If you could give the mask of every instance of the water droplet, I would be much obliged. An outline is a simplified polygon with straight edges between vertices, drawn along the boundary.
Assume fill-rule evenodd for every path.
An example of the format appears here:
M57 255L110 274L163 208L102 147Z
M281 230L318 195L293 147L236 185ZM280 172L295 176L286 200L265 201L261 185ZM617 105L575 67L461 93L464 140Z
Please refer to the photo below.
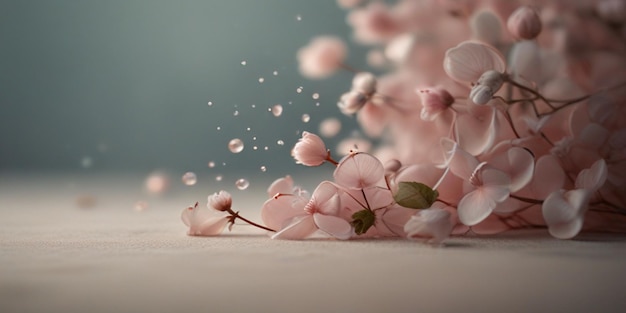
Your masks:
M256 135L255 137L254 135L252 139L254 140L252 141L254 141L258 140L257 139Z
M250 132L248 131L251 131L251 128L249 127L247 127L246 130L246 131Z
M247 61L243 60L242 62L241 60L241 65L244 66L247 64Z
M256 105L254 104L251 105L252 108L256 108Z
M275 117L281 116L283 109L282 105L278 104L275 104L270 110Z
M278 75L278 71L276 70L274 70L273 73L274 76L277 76Z
M222 181L223 177L222 175L217 175L215 178L215 180L219 182L220 181Z
M222 162L222 166L226 166L226 162Z
M233 116L238 116L239 115L239 111L237 110L236 109L233 113Z
M236 187L240 190L244 190L248 188L250 184L249 181L243 178L239 178L235 183Z
M134 208L136 211L141 212L147 210L149 206L148 202L140 200L135 203Z
M319 127L319 131L322 136L330 138L336 136L340 131L342 126L340 121L336 118L327 118L320 123Z
M259 148L257 146L253 146L253 150L257 150Z
M303 87L301 86L297 88L296 91L298 93L302 93L303 89Z
M217 126L216 128L219 132L221 130L221 126Z
M213 102L212 101L208 101L208 103L207 103L209 107L213 105Z
M277 144L281 146L284 145L284 141L283 140L279 140L278 139Z
M229 150L233 153L240 153L244 148L244 143L240 139L236 138L230 141L228 145Z
M264 78L262 77L261 76L258 80L259 83L263 83L264 82Z
M191 172L187 172L185 173L184 173L181 179L184 184L188 186L192 186L196 184L197 180L197 177L195 173Z
M215 167L215 163L214 161L210 161L209 163L208 161L208 166L209 168L213 168Z
M266 146L264 148L265 151L269 150L269 148L270 147Z
M302 16L301 15L297 15L296 18L297 21L301 21L302 20Z
M319 99L320 96L319 93L313 93L312 95L312 99L316 99L315 100Z
M85 168L89 168L93 166L93 159L91 157L87 156L86 156L81 159L81 167Z
M310 120L310 115L308 114L303 114L302 116L302 120L304 123L308 123Z
M266 166L261 166L260 169L262 172L266 172L267 170Z
M320 102L316 102L315 106L318 107L320 106Z

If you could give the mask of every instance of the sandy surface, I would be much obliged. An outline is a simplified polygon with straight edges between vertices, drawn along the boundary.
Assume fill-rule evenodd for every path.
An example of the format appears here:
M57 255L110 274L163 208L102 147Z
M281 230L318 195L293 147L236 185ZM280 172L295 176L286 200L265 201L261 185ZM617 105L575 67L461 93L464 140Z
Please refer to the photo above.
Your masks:
M295 241L277 241L269 239L263 232L247 227L239 227L232 233L216 238L187 237L179 216L181 209L194 200L205 201L206 193L197 188L179 191L165 198L150 198L141 192L141 178L109 178L87 183L80 177L0 175L0 312L360 312L626 312L626 237L588 234L572 241L560 241L549 237L545 231L520 232L492 237L453 238L444 248L433 248L405 240L358 240L347 242L327 240ZM243 207L255 207L263 197L262 193L252 191L244 200L239 193L236 201ZM75 204L78 196L92 195L96 201L94 208L81 209ZM149 208L141 212L134 210L132 205L139 200L149 201ZM258 219L258 211L244 211L253 219Z

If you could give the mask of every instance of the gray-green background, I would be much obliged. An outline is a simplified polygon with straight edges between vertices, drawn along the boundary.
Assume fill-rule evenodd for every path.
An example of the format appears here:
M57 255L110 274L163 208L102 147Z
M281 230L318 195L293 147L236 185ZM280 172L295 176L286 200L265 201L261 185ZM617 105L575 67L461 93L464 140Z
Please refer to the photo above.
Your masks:
M122 0L1 0L0 5L0 171L42 170L117 171L150 171L154 169L206 172L208 160L217 162L216 171L259 171L259 166L266 165L270 176L278 176L298 169L288 153L298 138L297 131L317 131L320 120L333 115L343 118L344 126L340 137L346 137L356 125L352 119L339 116L335 99L350 86L351 73L339 73L325 81L309 81L297 73L296 51L314 36L322 34L335 34L349 41L350 31L345 22L346 12L340 9L333 0L214 0L210 1ZM232 154L227 149L228 140L240 137L247 145L241 154ZM352 45L349 63L362 67L363 54ZM283 115L276 118L266 110L277 102L285 107ZM303 123L300 117L306 113L311 115L310 123ZM320 93L320 100L311 99L314 92ZM284 140L285 146L276 145L277 140ZM295 92L299 86L304 87L302 93ZM257 81L261 76L266 80L261 84Z

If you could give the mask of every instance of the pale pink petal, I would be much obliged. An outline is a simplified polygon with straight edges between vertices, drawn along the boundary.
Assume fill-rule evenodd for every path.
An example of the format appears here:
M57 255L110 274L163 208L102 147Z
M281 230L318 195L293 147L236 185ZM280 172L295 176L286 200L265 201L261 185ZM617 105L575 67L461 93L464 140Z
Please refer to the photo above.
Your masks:
M338 187L330 181L324 181L320 183L313 193L310 201L305 207L305 211L311 213L320 213L328 215L337 215L340 208L340 197L338 193Z
M473 155L478 155L484 152L494 144L496 136L496 131L498 127L496 109L490 106L475 106L470 113L462 114L458 117L455 126L455 135L459 144L464 150Z
M386 207L394 203L393 195L389 189L381 187L370 187L362 189L362 191L367 199L367 203L370 205L370 209L373 210Z
M267 192L267 193L269 197L273 197L277 194L289 194L293 192L294 183L292 177L289 175L285 176L276 180L268 187Z
M587 148L595 150L599 149L606 141L610 135L608 130L600 125L593 123L587 125L580 134L580 140L583 145Z
M385 225L387 229L397 236L406 236L404 229L406 224L412 216L416 213L414 209L405 208L399 205L393 205L384 211L379 219L379 222ZM378 223L376 227L379 227Z
M294 218L292 222L284 228L279 231L270 238L274 239L299 240L304 239L313 234L317 229L312 215L306 215L306 216Z
M464 224L470 226L477 224L486 218L490 214L496 206L496 202L480 189L477 189L465 195L458 204L458 216L460 221Z
M583 216L587 209L590 196L590 191L583 189L577 189L565 192L561 190L553 192L547 197L542 206L542 213L550 232L554 237L562 239L568 239L574 237L581 229Z
M343 219L338 217L315 213L313 216L314 221L318 228L324 232L338 239L344 240L348 239L353 235L352 226L347 221Z
M264 203L261 209L261 218L264 224L268 227L275 230L281 229L285 224L288 221L299 215L303 215L307 213L303 210L306 203L302 201L301 196L285 195L274 198L271 198Z
M428 209L420 210L407 221L403 228L404 231L409 238L424 238L429 239L430 243L439 244L450 236L453 226L450 214L447 210L436 208L430 208Z
M563 187L566 178L565 173L557 157L551 154L549 155L545 155L539 158L536 163L533 180L531 185L531 189L536 199L544 199L553 192L559 190Z
M549 232L553 237L561 239L569 239L575 237L582 229L583 223L583 219L582 218L578 219L574 219L568 223L561 224L557 224L549 226Z
M200 236L213 236L220 235L226 226L229 220L227 216L222 217L214 217L207 220L200 225L194 230L190 229L189 235Z
M505 223L497 216L494 214L490 214L492 215L487 216L484 220L477 224L471 227L472 232L477 234L484 235L491 235L501 233L510 229L510 227Z
M483 10L475 13L471 16L469 25L472 31L474 38L490 44L495 45L499 43L502 39L502 24L500 20L492 11L488 10Z
M462 179L468 180L476 168L479 164L479 162L476 158L465 151L456 145L454 149L446 154L450 155L449 156L449 167L453 174Z
M542 69L541 50L537 42L526 40L525 41L521 41L514 44L511 50L509 60L510 71L517 77L522 77L536 83L539 83L542 75Z
M326 161L328 154L326 147L322 139L315 134L303 131L302 136L292 149L291 154L295 159L297 164L302 164L306 166L318 166Z
M540 17L535 10L528 6L521 6L510 15L507 21L507 28L514 37L522 39L526 39L525 42L530 42L530 39L534 39L542 31L542 25Z
M484 168L480 173L483 186L480 187L490 198L497 202L502 202L509 196L511 180L508 174L494 168L488 166Z
M358 72L354 77L352 83L352 90L362 93L369 96L376 92L376 88L377 82L376 77L372 73L366 72Z
M309 44L298 51L297 56L300 73L308 78L317 79L326 77L332 74L335 70L339 68L347 54L347 46L340 38L332 36L320 36L311 40Z
M511 182L510 188L511 192L515 192L521 189L525 186L532 180L534 171L534 157L528 150L518 147L512 147L505 153L495 157L488 163L492 166L506 173L510 176Z
M586 189L593 193L602 187L606 181L608 175L608 171L606 163L603 159L598 159L589 169L585 169L580 172L577 177L575 185L577 186L575 188Z
M457 81L467 83L477 81L482 74L489 70L494 70L504 74L506 67L504 59L500 53L494 48L482 43L476 42L466 41L461 43L457 46L446 51L444 62L444 69L448 76Z
M341 161L335 170L333 175L336 183L347 188L360 189L374 186L383 179L384 173L384 168L382 164L378 159L371 155L366 153L355 153L347 156Z

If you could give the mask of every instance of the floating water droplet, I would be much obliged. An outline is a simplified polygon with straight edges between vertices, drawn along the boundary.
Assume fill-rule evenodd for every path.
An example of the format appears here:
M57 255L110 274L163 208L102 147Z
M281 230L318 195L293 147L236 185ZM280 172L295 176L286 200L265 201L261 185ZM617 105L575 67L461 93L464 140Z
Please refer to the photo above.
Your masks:
M278 145L283 146L284 145L284 141L282 140L278 140L277 143Z
M322 136L330 138L336 136L340 131L342 126L340 121L336 118L327 118L320 123L319 127L319 131Z
M257 150L259 148L257 146L253 146L253 150Z
M208 101L208 103L207 103L210 108L213 104L213 102L212 101Z
M300 15L296 15L296 19L297 21L301 21L302 20L302 16Z
M233 116L238 116L239 115L239 111L237 110L236 109L233 113Z
M303 87L301 86L297 88L296 91L298 93L302 93L303 89Z
M253 136L252 140L255 141L257 140L257 137L255 136Z
M230 141L228 145L229 150L233 153L239 153L244 149L244 145L243 141L237 138L235 138Z
M315 100L319 99L320 96L319 93L313 93L312 95L312 99L316 99Z
M187 172L185 173L184 173L181 179L184 184L188 186L192 186L196 184L197 180L197 177L195 173L191 172Z
M262 172L266 172L267 170L266 166L261 166L260 169Z
M270 110L275 117L281 116L283 109L282 105L278 104L275 104Z
M241 60L241 65L244 66L247 64L247 61L243 60L242 62Z
M222 181L223 177L222 175L217 175L215 178L215 180L219 182L220 181Z
M81 167L85 168L89 168L93 166L93 159L91 157L87 156L86 156L81 159Z
M278 75L278 71L274 70L273 73L274 76L277 76Z
M315 106L318 107L320 106L320 102L316 102Z
M147 210L149 206L148 202L140 200L135 203L134 208L136 211L141 212Z
M217 126L216 129L216 130L220 131L221 130L221 126Z
M258 80L259 83L263 83L264 82L264 78L262 77L261 76Z
M308 123L310 120L310 115L308 114L303 114L302 116L302 120L304 123Z
M246 131L250 132L248 131L251 131L251 128L249 127L247 127L246 130Z
M235 186L240 190L244 190L248 188L250 184L249 181L243 178L239 178L235 183Z
M256 105L254 104L251 105L252 108L256 108Z
M226 162L222 162L222 166L226 166Z
M268 146L264 146L264 150L266 151L270 149L269 148Z
M208 161L208 166L209 168L213 168L215 167L215 163L214 161L210 161L209 163Z

